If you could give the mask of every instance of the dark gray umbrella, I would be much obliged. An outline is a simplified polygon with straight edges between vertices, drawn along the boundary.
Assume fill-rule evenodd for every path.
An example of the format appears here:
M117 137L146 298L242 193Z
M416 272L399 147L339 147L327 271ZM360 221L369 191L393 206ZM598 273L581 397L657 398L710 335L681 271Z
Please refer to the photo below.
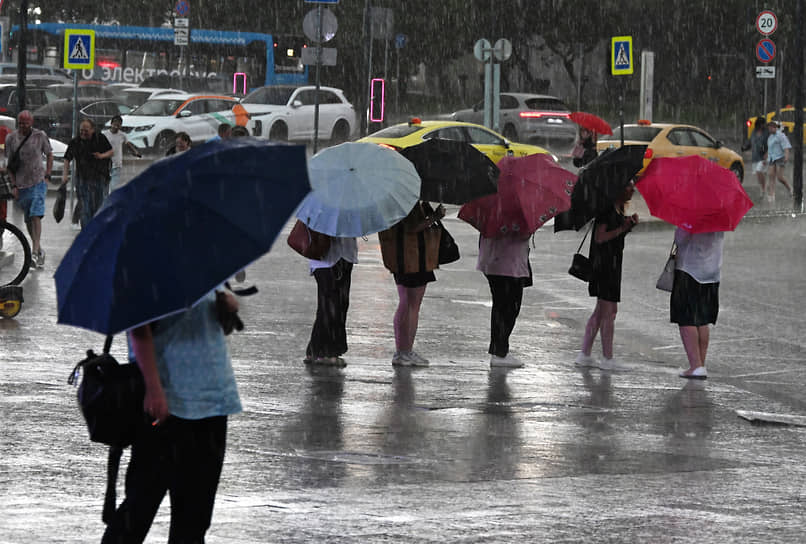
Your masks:
M570 209L555 217L555 232L572 229L578 230L614 203L622 194L625 188L643 166L643 161L647 146L628 145L612 150L606 150L582 169L572 192Z
M460 141L432 138L420 144L399 151L413 163L422 181L420 195L420 200L460 205L480 197L496 193L499 169L487 156L468 143Z

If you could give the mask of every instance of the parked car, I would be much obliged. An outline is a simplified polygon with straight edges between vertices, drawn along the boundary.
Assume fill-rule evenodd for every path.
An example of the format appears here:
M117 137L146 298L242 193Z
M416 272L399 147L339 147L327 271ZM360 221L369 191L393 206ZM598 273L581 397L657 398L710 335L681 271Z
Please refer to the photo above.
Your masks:
M231 109L238 104L237 98L221 95L189 95L181 94L162 94L147 101L128 115L124 115L122 129L128 136L129 141L139 148L150 149L160 154L164 154L170 146L174 145L176 133L183 131L189 135L194 143L201 143L218 134L218 126L225 122L235 125L235 115Z
M0 83L0 115L16 118L18 113L17 96L17 87L16 83L8 83L4 84ZM41 87L26 86L25 94L26 100L26 109L31 111L58 99L56 95L45 88Z
M789 104L778 112L774 111L767 113L765 117L768 122L774 119L781 123L782 130L790 137L794 133L795 121L795 108ZM750 117L746 122L747 138L749 139L753 131L757 117ZM804 109L804 126L803 141L806 145L806 106Z
M49 137L66 142L70 140L74 134L72 123L73 99L61 99L41 107L33 111L34 121L34 126L46 132ZM99 130L115 115L125 115L131 113L131 108L122 103L111 100L100 100L96 97L93 98L78 98L78 120L89 118L95 123Z
M463 141L468 142L496 163L505 156L525 156L540 153L549 153L546 149L536 146L511 142L498 133L479 125L468 123L449 121L425 121L415 118L406 123L398 124L379 131L358 140L360 142L367 142L380 144L398 150L419 144L428 139L435 138Z
M737 153L723 146L721 142L715 139L703 130L695 126L678 124L654 123L640 119L636 124L624 125L624 145L648 145L644 163L644 169L654 157L673 157L699 155L732 171L742 183L744 174L743 158ZM597 152L610 148L621 147L621 129L617 127L612 135L602 136L597 143Z
M31 80L33 79L41 82L56 83L72 82L72 77L69 72L60 68L35 64L26 64L26 79ZM18 73L18 66L15 61L14 63L0 63L0 79L7 81L15 79Z
M500 93L500 108L499 125L504 136L510 140L545 146L561 153L570 152L577 138L578 126L569 119L570 111L561 99L554 96L524 93ZM484 101L482 100L470 109L460 110L452 114L453 120L480 124L484 123Z
M96 82L80 82L77 88L79 98L89 97L97 100L102 98L109 99L117 99L119 94L116 90L108 88L105 84ZM74 86L70 83L56 84L47 86L47 89L55 94L61 99L71 99L74 95Z
M126 87L117 91L117 95L119 100L134 110L148 100L161 95L172 94L182 94L185 92L177 89L142 87Z
M240 101L251 117L247 127L254 136L265 138L275 141L293 141L302 142L314 140L314 114L316 95L316 86L294 86L280 85L260 87L254 90ZM339 143L349 140L357 129L355 109L345 96L341 89L330 87L319 87L319 138L335 143Z

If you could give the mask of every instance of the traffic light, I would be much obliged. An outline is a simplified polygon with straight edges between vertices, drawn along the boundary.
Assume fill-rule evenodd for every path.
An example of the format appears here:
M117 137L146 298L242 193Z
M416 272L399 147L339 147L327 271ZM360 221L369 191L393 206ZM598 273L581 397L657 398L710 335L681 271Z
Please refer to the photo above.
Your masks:
M385 117L385 80L381 78L373 78L371 81L370 108L370 122L383 122Z

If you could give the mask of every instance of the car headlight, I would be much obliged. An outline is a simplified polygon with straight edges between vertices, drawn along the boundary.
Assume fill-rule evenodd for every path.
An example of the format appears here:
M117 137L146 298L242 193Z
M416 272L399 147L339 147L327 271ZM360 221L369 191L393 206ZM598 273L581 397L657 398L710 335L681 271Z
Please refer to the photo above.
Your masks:
M135 133L136 132L149 131L156 125L151 124L153 125L147 125L141 126L134 128Z

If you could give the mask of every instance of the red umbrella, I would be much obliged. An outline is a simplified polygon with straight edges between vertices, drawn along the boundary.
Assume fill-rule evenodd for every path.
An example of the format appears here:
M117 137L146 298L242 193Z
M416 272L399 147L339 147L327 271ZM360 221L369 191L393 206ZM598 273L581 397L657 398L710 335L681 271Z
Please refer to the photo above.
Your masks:
M753 205L751 200L734 174L730 171L697 155L672 158L659 158L652 160L636 186L646 202L652 215L682 228L692 233L726 231L734 230L742 218Z
M608 135L612 135L613 133L611 128L606 121L594 114L583 112L574 112L570 114L570 119L577 124L599 134Z
M497 193L474 200L462 206L458 216L472 225L486 237L491 238L503 236L513 233L519 233L526 236L536 231L540 226L560 212L570 208L570 198L576 179L576 175L558 166L550 155L541 153L522 157L505 157L498 164L500 171Z

